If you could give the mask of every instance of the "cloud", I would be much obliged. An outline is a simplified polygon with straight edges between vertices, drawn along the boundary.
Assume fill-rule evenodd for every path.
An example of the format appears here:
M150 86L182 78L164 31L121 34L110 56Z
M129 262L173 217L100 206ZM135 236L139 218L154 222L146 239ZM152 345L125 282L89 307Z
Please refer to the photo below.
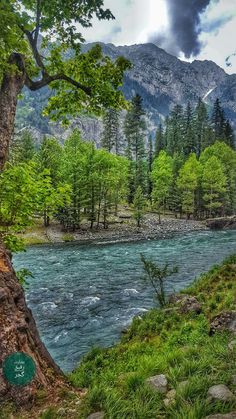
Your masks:
M202 32L206 32L209 33L213 32L216 36L221 28L222 27L233 19L233 15L229 15L227 16L223 16L210 20L206 20L201 26L201 28Z
M200 52L202 48L202 44L199 37L203 29L201 25L201 15L205 12L211 1L212 0L166 0L168 9L169 21L169 28L164 35L151 35L149 40L164 48L176 55L180 54L182 52L186 58L190 58L192 56L197 56ZM213 25L215 31L217 23L223 25L222 20L215 21ZM219 0L214 0L215 5Z
M236 52L233 53L227 57L226 56L225 63L227 67L232 67L232 58L236 57Z

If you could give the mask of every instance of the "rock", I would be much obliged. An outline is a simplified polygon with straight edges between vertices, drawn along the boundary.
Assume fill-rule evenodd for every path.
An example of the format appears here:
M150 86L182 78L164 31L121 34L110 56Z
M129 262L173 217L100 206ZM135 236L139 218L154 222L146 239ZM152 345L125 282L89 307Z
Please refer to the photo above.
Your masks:
M208 391L207 395L208 397L208 401L219 401L228 402L234 400L235 398L234 394L230 391L226 385L220 384L221 385L216 385L211 387Z
M212 320L210 327L210 333L211 335L218 331L220 331L225 330L233 333L236 334L236 311L229 311L227 312L223 312L221 313ZM236 342L232 340L231 345L233 345L232 342Z
M208 219L206 222L207 227L213 230L224 229L235 229L236 227L236 216L231 216L233 217L224 217L213 219Z
M236 419L236 411L233 412L225 414L217 414L211 415L206 417L205 419Z
M176 401L173 399L169 399L165 398L163 401L164 405L167 407L168 407L174 403Z
M105 415L104 414L103 412L98 412L94 413L88 416L87 419L103 419Z
M236 349L236 340L231 341L228 345L228 347L231 351L232 350Z
M189 313L190 312L194 312L198 314L200 314L202 310L201 304L200 304L195 296L191 296L184 294L180 294L178 295L174 295L170 296L169 301L170 303L178 305L180 307L179 309L180 313L185 314Z
M154 389L158 392L162 394L166 394L168 391L168 387L167 389L168 383L165 375L156 375L158 376L154 376L147 379L146 382L148 384Z

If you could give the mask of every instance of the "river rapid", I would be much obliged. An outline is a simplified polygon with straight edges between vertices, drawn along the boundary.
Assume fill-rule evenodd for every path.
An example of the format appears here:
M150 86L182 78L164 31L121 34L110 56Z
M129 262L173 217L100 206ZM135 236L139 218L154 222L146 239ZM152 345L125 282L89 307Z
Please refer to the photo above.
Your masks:
M167 280L166 287L168 293L172 293L180 290L191 284L196 277L209 269L212 265L220 263L224 258L236 252L236 230L231 231L205 231L190 233L163 240L149 240L140 242L99 245L94 244L84 245L73 243L36 246L29 247L26 252L15 255L13 260L15 269L27 268L32 272L34 277L28 280L29 284L26 294L28 305L32 310L42 339L55 360L64 371L71 371L86 353L94 346L108 347L118 341L122 330L130 324L134 316L141 315L157 304L153 296L153 290L149 283L144 282L142 264L140 260L140 254L162 264L166 262L179 266L179 271Z

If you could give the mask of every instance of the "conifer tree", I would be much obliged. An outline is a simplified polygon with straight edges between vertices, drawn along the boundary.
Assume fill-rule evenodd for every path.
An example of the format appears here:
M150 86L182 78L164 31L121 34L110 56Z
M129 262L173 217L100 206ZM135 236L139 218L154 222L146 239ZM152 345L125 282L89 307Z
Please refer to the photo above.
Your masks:
M110 152L114 150L116 154L120 154L121 150L121 142L120 123L119 121L120 113L118 110L114 109L110 108L112 109L107 110L103 120L104 125L104 129L103 131L101 144L103 148L107 149Z
M183 130L184 134L183 139L183 152L186 157L190 154L194 152L196 152L196 140L194 128L194 120L193 111L190 102L188 102L188 103L183 116Z
M167 153L173 156L174 153L182 153L183 151L183 137L184 133L183 124L183 107L180 105L175 105L170 115L170 117L168 121L167 140Z
M210 144L208 139L209 137L207 133L208 123L209 123L207 109L205 104L202 100L200 97L194 113L194 119L196 142L196 154L198 159L200 155L202 150Z
M152 187L151 177L152 169L152 164L154 159L153 146L153 142L152 137L153 136L149 135L148 146L148 196L151 201Z
M132 100L130 109L127 113L125 121L124 130L126 141L126 155L130 162L130 171L129 175L130 181L130 185L129 202L133 202L134 193L138 186L141 186L144 194L146 190L147 174L146 170L145 151L145 145L146 125L144 117L145 113L142 106L142 100L141 96L137 94Z
M225 114L223 109L222 108L221 103L219 98L217 98L214 104L213 110L211 118L212 125L214 133L215 139L221 139L224 137L225 125L226 121L225 120Z
M161 123L160 123L156 132L155 143L155 149L154 151L155 157L159 157L158 156L161 150L163 150L165 147L164 138L163 127Z

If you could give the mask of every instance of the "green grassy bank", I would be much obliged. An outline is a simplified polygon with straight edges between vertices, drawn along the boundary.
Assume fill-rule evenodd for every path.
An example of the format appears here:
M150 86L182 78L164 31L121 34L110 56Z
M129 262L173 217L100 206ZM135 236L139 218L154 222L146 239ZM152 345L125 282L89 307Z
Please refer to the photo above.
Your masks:
M236 385L232 385L232 375L236 373L236 349L229 349L228 344L234 339L229 332L221 331L210 336L209 332L211 319L223 311L235 310L236 302L236 255L225 261L221 266L212 268L209 273L203 275L185 293L196 296L198 300L202 305L202 313L199 315L195 313L181 314L172 306L172 310L165 310L154 309L141 318L135 318L131 326L122 339L121 343L110 349L103 350L95 349L85 358L81 366L71 374L70 379L75 386L88 388L88 392L82 403L78 417L85 418L92 412L104 411L106 418L129 419L179 418L184 419L199 419L215 413L226 413L236 409L236 402L207 402L207 394L209 387L219 384L226 384L232 392L236 391ZM165 374L168 380L169 389L175 389L177 393L174 401L167 406L163 403L165 396L161 395L154 390L144 381L148 378L159 374Z

